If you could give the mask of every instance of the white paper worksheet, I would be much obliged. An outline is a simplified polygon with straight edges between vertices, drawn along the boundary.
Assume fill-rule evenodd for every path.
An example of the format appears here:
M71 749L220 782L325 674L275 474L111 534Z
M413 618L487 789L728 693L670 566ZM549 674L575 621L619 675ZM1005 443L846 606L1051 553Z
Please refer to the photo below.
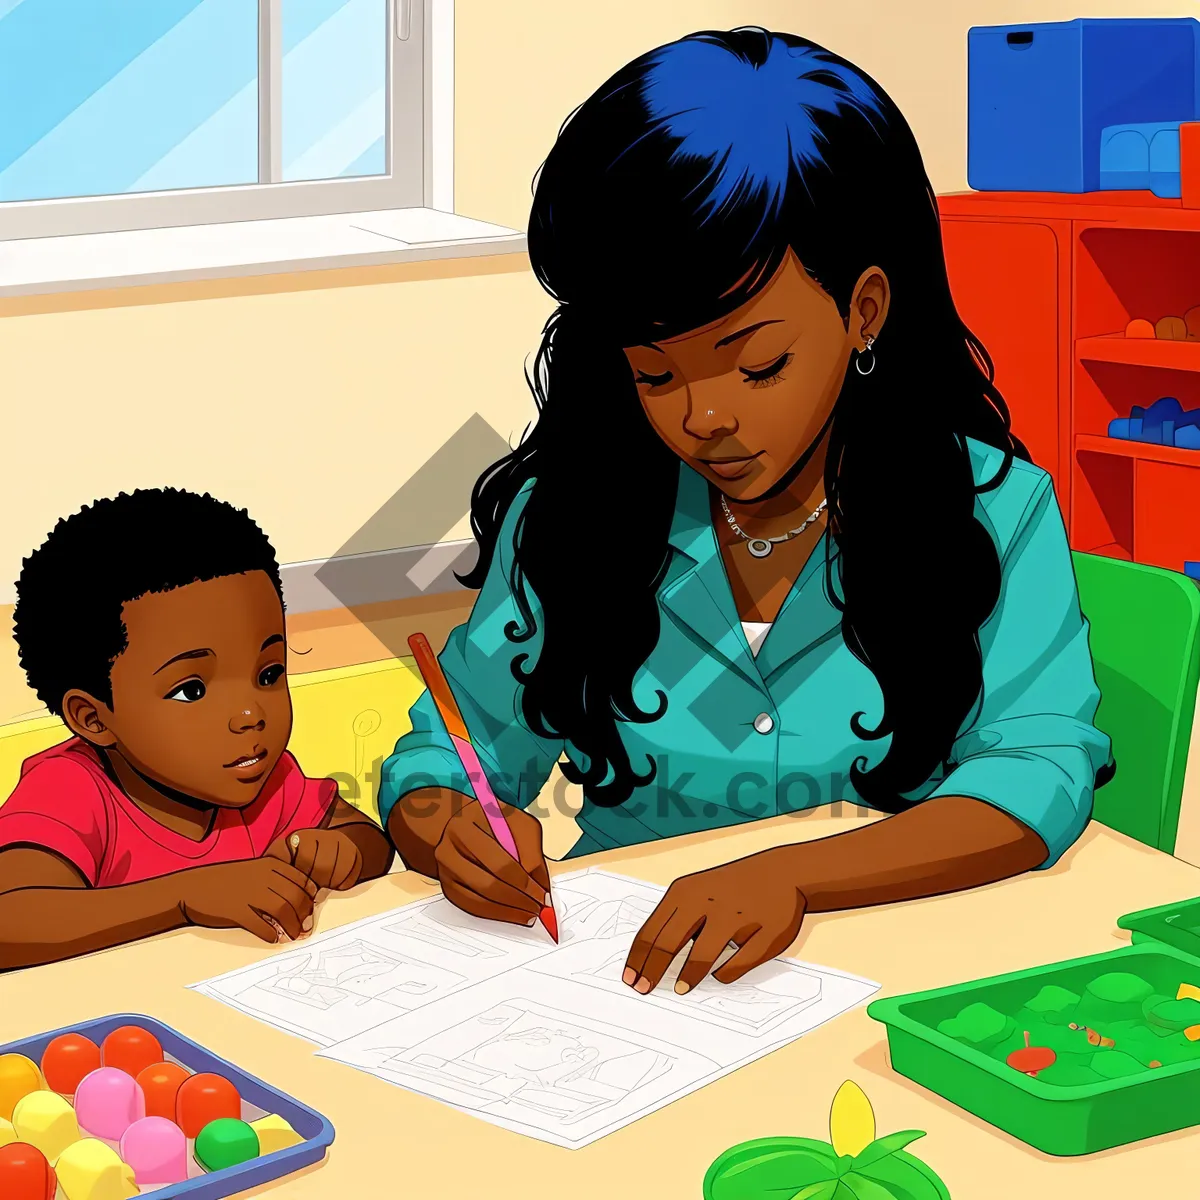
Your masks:
M324 1047L319 1053L523 1134L569 1148L586 1145L792 1040L866 1000L879 989L874 982L789 959L776 959L727 986L709 978L683 997L670 986L683 954L654 993L643 997L622 983L621 976L633 936L660 900L664 889L593 868L554 880L561 941L556 947L541 928L516 929L474 919L438 897L348 926L256 964L195 986L198 990Z

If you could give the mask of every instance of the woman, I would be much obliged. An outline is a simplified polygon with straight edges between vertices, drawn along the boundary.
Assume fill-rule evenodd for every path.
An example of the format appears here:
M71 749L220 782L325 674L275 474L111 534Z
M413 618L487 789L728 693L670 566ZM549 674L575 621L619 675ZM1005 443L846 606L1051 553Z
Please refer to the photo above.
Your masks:
M558 306L546 327L532 382L540 417L524 441L477 482L471 512L481 556L465 583L482 589L469 622L453 632L441 659L498 795L509 803L523 866L508 858L491 836L427 695L386 766L380 809L406 863L439 881L453 903L482 917L531 924L548 885L537 820L524 811L565 749L563 772L585 795L575 855L853 798L893 816L820 841L784 846L677 880L636 938L623 978L640 993L655 988L675 954L692 942L676 990L696 986L731 941L740 948L713 975L728 983L790 945L806 913L892 902L984 884L1054 863L1083 830L1110 743L1093 725L1098 698L1066 540L1051 484L1014 435L985 350L957 316L948 285L934 198L910 129L885 93L856 67L803 39L752 28L693 35L638 58L609 81L566 122L538 178L528 236L533 269Z

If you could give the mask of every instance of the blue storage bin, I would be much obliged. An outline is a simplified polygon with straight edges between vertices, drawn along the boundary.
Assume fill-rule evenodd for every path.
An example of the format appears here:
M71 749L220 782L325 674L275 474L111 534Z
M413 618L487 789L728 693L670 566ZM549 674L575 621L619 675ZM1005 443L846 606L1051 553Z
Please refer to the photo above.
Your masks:
M1101 190L1150 190L1163 198L1180 198L1181 192L1179 122L1109 126L1102 131L1101 137L1099 185Z
M968 180L972 189L1077 192L1100 190L1101 131L1110 126L1191 121L1197 117L1200 88L1200 22L1193 18L1149 19L1080 19L1067 22L971 28L968 37Z

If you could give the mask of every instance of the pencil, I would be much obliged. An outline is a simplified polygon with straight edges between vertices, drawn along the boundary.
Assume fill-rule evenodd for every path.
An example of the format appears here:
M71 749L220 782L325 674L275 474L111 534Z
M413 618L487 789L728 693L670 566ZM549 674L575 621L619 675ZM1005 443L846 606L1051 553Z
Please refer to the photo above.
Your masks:
M491 788L449 684L425 634L417 632L407 639L424 681L443 721L492 832L504 850L520 863L519 852L499 802ZM547 903L540 909L539 920L555 942L559 940L556 914L547 895Z

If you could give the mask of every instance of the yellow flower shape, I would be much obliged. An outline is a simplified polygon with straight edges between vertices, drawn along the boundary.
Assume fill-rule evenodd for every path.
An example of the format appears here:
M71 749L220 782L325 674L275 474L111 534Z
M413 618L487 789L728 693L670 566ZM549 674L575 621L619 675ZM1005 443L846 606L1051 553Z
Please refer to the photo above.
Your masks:
M860 1087L849 1079L842 1084L834 1098L829 1120L830 1140L836 1153L840 1156L856 1156L875 1140L875 1118L870 1102Z

